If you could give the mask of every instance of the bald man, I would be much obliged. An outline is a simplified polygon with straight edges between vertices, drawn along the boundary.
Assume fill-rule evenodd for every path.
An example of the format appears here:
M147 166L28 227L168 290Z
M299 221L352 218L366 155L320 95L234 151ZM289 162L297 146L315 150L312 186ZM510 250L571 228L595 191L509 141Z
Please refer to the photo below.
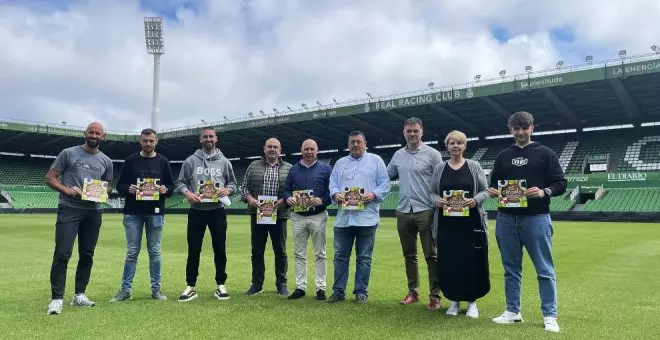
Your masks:
M308 139L303 142L301 149L302 159L292 167L287 178L284 191L284 198L289 206L294 207L297 201L293 193L297 191L309 192L309 209L299 209L291 213L292 226L294 241L296 289L287 299L298 299L306 296L307 280L307 249L308 239L311 237L315 255L315 284L317 300L326 300L326 229L328 216L327 207L331 202L329 191L329 180L332 168L329 164L317 161L318 147L314 140Z
M88 125L84 133L85 140L84 144L64 149L55 160L46 175L46 182L48 186L60 193L55 230L55 246L50 276L52 300L48 307L47 314L58 314L62 312L68 262L71 256L76 237L78 237L78 248L79 258L75 278L75 292L70 305L89 307L96 305L85 294L86 287L89 281L93 262L93 257L102 221L101 203L88 199L83 199L83 189L85 184L97 179L106 182L105 187L101 185L100 189L110 193L112 189L113 169L111 159L98 149L105 137L104 127L98 121Z
M287 220L291 211L284 202L284 185L292 165L282 160L280 156L282 151L280 142L275 138L270 138L264 143L264 157L254 161L249 165L240 188L243 200L248 204L248 211L251 217L252 284L245 295L254 295L262 292L265 275L264 253L268 237L270 234L275 258L275 284L278 295L288 296L287 281L287 275L288 261L286 252ZM258 223L256 214L259 203L258 196L276 196L277 217L275 224L264 224Z

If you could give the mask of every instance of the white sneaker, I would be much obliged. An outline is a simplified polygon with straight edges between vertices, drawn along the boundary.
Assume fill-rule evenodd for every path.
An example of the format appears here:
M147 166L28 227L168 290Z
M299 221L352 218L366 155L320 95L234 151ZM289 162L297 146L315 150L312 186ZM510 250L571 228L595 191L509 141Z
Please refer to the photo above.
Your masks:
M95 306L95 302L92 301L88 299L88 297L83 293L79 293L81 294L77 294L72 298L71 305L73 306L77 306L90 307Z
M446 312L447 315L457 316L459 312L460 309L459 302L455 301L452 301L450 306Z
M53 299L48 306L47 315L56 314L61 314L63 307L63 300L61 299Z
M544 317L544 321L545 331L559 333L560 329L558 325L556 317L552 317L550 316L548 317Z
M178 299L179 302L185 302L190 301L198 297L198 295L195 289L195 287L187 286L186 287L179 298Z
M504 311L501 315L497 317L492 319L492 321L498 324L511 324L515 323L524 322L520 313L513 313L509 311Z
M470 318L477 319L479 315L479 313L476 302L469 302L468 305L467 309L466 316Z
M217 288L214 293L215 297L220 300L226 300L230 298L228 291L225 285L218 285Z

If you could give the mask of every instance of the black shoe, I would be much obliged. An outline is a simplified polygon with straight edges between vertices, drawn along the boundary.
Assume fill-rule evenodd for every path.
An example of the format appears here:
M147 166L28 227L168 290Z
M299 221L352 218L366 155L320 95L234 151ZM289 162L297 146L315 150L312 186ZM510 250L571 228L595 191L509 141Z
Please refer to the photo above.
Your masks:
M261 293L263 290L261 285L253 284L252 284L250 288L244 293L249 296Z
M306 294L306 292L300 289L296 289L291 295L286 298L289 299L298 299L304 297Z
M289 295L289 292L287 287L286 284L281 284L277 286L277 293L280 295L285 296Z
M326 295L324 290L318 290L316 294L316 300L326 300Z
M333 303L343 301L345 300L345 297L343 296L340 297L333 293L330 297L326 302L327 303Z

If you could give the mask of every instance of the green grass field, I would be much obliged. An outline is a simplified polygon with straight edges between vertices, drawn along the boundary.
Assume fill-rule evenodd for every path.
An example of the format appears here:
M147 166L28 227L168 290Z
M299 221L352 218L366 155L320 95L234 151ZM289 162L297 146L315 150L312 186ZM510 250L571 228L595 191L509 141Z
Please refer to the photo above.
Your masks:
M657 224L556 222L554 246L558 280L560 334L544 334L536 278L530 260L525 257L522 306L525 323L513 325L496 325L489 320L503 311L504 305L502 270L492 221L490 255L492 288L490 293L479 301L480 319L468 320L463 311L457 318L444 315L448 304L443 300L442 311L433 313L426 311L423 303L403 307L397 303L406 293L405 272L394 219L384 218L378 231L372 266L369 303L363 306L352 303L352 295L346 302L332 305L316 301L309 295L301 300L291 301L275 295L272 249L268 246L265 292L251 298L242 294L250 285L250 247L248 218L243 216L230 216L228 236L228 286L232 298L227 301L219 301L211 296L214 288L212 254L210 235L206 234L198 285L199 298L188 304L175 301L185 285L184 277L186 256L185 215L167 216L163 240L163 291L170 300L159 303L150 299L147 252L143 247L134 284L133 300L115 304L107 303L119 287L126 243L120 215L105 215L87 295L98 304L93 308L70 307L77 256L75 250L69 266L64 313L47 317L45 313L50 296L49 271L54 243L54 215L0 215L0 283L4 288L0 294L0 332L3 338L144 338L157 336L165 338L353 338L520 338L535 338L546 336L565 338L654 338L660 331L657 321L660 310L660 228ZM289 290L295 289L293 247L289 226ZM328 234L328 289L333 285L332 228ZM308 291L313 291L313 261L308 261ZM428 288L423 257L420 261L424 292ZM355 273L353 257L350 273ZM349 292L353 289L352 278L348 287ZM310 245L309 259L313 259Z

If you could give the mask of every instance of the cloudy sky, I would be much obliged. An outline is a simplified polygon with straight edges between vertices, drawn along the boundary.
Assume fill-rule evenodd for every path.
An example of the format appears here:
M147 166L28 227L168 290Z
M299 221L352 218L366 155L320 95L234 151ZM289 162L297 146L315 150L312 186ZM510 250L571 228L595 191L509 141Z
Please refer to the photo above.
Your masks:
M365 97L365 92L382 95L424 88L430 80L438 86L467 82L477 73L484 78L496 77L500 69L507 69L509 74L520 73L529 63L537 70L552 68L560 58L568 65L582 63L586 54L593 54L596 60L615 58L618 50L624 48L632 55L649 53L651 45L660 43L660 1L654 0L360 0L63 0L0 0L0 118L81 125L93 120L102 121L110 130L137 131L149 124L151 105L152 58L144 51L143 16L159 15L165 17L166 53L162 58L161 107L161 128L171 128L211 121L244 117L250 112L267 111L308 103L355 100Z

